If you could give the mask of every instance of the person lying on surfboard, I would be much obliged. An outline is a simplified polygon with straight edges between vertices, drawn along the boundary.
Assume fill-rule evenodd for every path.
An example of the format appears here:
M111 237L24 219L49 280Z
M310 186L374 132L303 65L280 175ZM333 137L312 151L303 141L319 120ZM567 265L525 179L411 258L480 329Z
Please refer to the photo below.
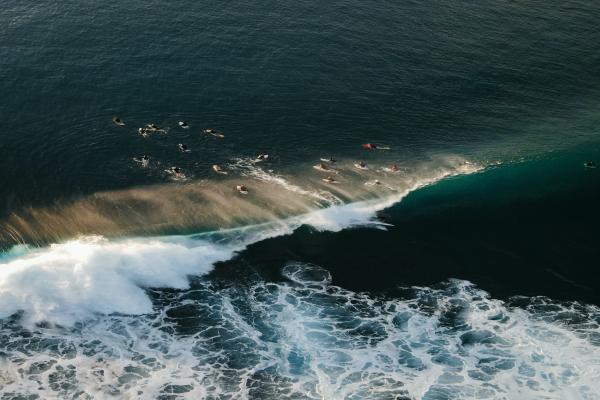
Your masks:
M363 149L370 150L377 150L375 149L384 150L390 150L390 147L386 146L379 146L372 143L367 143L361 145Z
M114 117L112 120L114 124L120 127L123 127L125 124L120 117Z
M220 174L227 175L228 173L222 169L222 167L217 164L216 164L212 166L212 168L215 172Z

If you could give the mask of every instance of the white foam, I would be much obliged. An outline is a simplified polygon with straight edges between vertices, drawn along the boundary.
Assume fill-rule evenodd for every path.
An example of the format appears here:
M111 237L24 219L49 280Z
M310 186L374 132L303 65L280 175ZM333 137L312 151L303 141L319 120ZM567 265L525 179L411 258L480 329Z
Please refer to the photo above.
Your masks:
M51 246L0 264L0 317L7 317L21 310L26 310L26 323L46 321L69 326L76 321L91 317L95 313L106 314L110 313L141 314L151 312L153 306L142 288L153 287L188 288L188 276L206 274L215 262L230 258L236 247L216 246L206 242L183 240L179 243L162 241L155 239L112 242L94 235Z
M600 390L599 311L598 307L561 304L541 299L525 299L526 308L510 307L463 281L452 281L437 289L415 287L413 294L404 299L388 299L357 293L332 286L330 274L318 266L291 262L281 270L288 280L281 283L256 282L248 287L213 288L208 284L200 284L183 293L159 295L164 306L143 317L117 316L98 318L85 324L76 332L49 330L24 334L0 326L4 355L0 376L0 390L5 393L38 394L43 398L70 397L81 391L97 398L109 397L154 399L168 392L169 385L178 385L186 398L223 397L239 398L376 399L402 398L417 399L598 399ZM53 363L40 371L37 365Z

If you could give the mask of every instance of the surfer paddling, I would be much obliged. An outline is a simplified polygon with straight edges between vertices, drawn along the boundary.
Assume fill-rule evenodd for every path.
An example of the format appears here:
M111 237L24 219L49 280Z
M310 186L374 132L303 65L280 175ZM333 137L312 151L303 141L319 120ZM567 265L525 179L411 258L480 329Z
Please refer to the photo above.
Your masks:
M214 164L212 167L213 171L219 174L227 175L228 174L227 171L223 170L223 168L217 164Z
M388 146L381 146L371 143L367 143L361 145L362 148L368 150L377 150L375 149L384 150L390 150L390 147Z
M339 172L338 171L332 168L325 163L324 162L320 162L319 164L313 166L313 168L322 172L326 172L332 174L336 174Z
M114 124L120 127L126 126L125 125L125 124L120 117L113 117L112 121L113 121Z
M367 144L362 144L362 148L368 150L375 150L377 147L377 145L370 143L365 143Z
M155 123L148 123L145 128L142 128L146 130L146 132L153 132L166 133L166 130L157 126Z
M187 177L185 175L179 167L176 167L174 166L165 171L169 174L172 175L174 179L179 179L177 180L184 179Z
M336 159L334 157L330 157L328 158L320 158L320 161L327 163L328 163L332 164L336 162Z
M223 133L219 132L212 128L208 128L203 130L203 133L212 135L213 136L219 138L224 138L225 136Z
M181 142L178 146L179 150L184 153L190 152L190 151L187 145L182 143Z
M354 164L355 168L362 170L367 170L368 168L366 164L362 161L361 161L358 163Z

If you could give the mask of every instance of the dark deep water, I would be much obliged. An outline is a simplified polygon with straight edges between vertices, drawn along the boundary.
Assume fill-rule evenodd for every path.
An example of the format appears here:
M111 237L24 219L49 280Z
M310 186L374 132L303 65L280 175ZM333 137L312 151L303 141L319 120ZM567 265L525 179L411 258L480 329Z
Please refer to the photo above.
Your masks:
M0 391L3 399L41 398L372 399L600 399L600 300L599 289L600 169L583 167L587 160L600 161L600 5L593 1L541 2L493 1L319 2L167 2L44 1L31 3L7 0L0 7L0 293ZM321 156L339 159L326 174L313 168ZM152 121L167 131L143 137L136 130ZM176 180L164 170L178 165L187 177ZM226 133L222 140L201 132L210 126ZM371 141L390 150L365 151L360 145ZM237 183L249 186L247 197L234 191ZM220 164L229 175L213 174L212 164ZM151 156L148 166L134 160L144 154ZM112 123L113 116L124 118L124 128ZM177 144L186 143L192 152L179 152ZM268 161L256 162L259 153L269 153ZM358 161L365 161L369 170L355 168ZM329 174L336 184L321 180ZM190 129L176 125L185 119Z

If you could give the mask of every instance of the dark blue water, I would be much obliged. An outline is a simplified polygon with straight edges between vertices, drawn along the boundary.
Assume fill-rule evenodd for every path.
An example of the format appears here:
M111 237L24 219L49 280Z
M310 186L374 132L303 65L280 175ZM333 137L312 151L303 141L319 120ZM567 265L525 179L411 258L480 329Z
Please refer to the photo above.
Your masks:
M368 142L391 144L401 157L431 151L477 152L477 145L503 148L505 140L518 148L503 155L510 157L522 147L532 152L550 143L563 146L595 133L599 89L597 80L600 33L594 24L600 12L593 2L547 2L536 4L513 2L415 2L371 4L344 2L317 4L310 2L248 4L244 3L197 2L144 3L44 2L32 6L9 1L4 3L0 35L2 92L9 94L3 102L2 181L6 183L2 198L15 206L47 203L55 198L160 181L165 178L131 169L131 157L148 152L167 163L177 163L202 177L210 174L209 165L243 154L270 153L279 156L283 167L289 168L322 152L358 157L357 144ZM163 140L143 140L135 134L136 128L150 122L173 127L183 118L193 126L191 132L175 132ZM217 127L228 134L226 142L200 140L197 134L202 127ZM192 159L184 159L172 149L180 140L201 151ZM124 119L127 128L117 130L110 121L116 114Z
M586 161L600 162L600 62L600 5L590 1L546 2L485 1L379 2L146 2L43 1L32 5L8 0L0 8L0 117L0 363L0 391L5 399L37 398L376 399L598 399L600 316L598 290L600 169L583 167ZM167 132L140 136L137 129L154 122ZM313 169L321 156L339 159L324 172ZM201 132L209 126L226 134L222 140ZM178 165L186 176L176 178L165 170ZM374 143L389 150L364 151L363 143ZM214 174L211 165L220 164L228 175ZM239 183L248 186L248 196L235 191ZM147 166L135 160L143 154L151 156ZM192 152L179 152L177 144L186 143ZM123 128L111 122L116 115L124 120ZM365 161L369 170L355 168L357 161ZM177 121L188 121L190 129L180 129ZM267 161L256 162L259 153L269 154ZM321 180L330 174L336 184Z

